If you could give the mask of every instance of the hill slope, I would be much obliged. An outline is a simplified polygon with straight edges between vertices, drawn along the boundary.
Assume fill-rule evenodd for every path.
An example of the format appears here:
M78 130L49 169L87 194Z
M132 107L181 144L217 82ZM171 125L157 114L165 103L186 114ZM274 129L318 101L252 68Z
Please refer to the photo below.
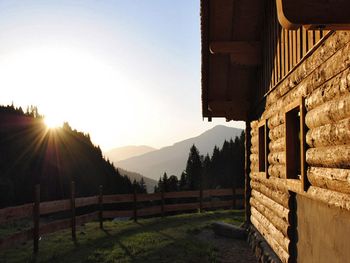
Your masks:
M158 149L156 149L149 146L142 145L140 146L127 146L116 148L104 153L105 157L106 157L110 160L113 160L113 162L117 162L123 160L136 156L141 155Z
M112 164L104 159L100 148L92 144L89 135L72 129L67 122L61 128L49 129L44 125L43 117L39 115L36 109L29 113L24 113L21 108L17 109L12 106L0 106L0 207L30 202L33 198L33 189L36 184L40 184L41 200L55 200L69 197L71 181L75 181L76 196L97 195L99 185L103 185L104 194L125 193L132 192L131 182L128 178L119 175Z
M225 139L228 140L240 135L242 131L241 129L234 128L218 125L196 137L181 141L171 146L165 147L155 151L114 163L116 166L125 169L134 171L140 173L145 176L157 180L165 172L167 172L169 176L173 174L179 176L184 169L185 169L190 147L195 143L201 154L211 154L215 145L221 147Z
M134 178L137 182L141 182L140 181L142 177L146 185L148 193L149 192L153 192L154 190L154 186L157 185L157 181L141 175L141 174L125 170L121 168L117 168L120 174L124 176L126 176L133 182Z

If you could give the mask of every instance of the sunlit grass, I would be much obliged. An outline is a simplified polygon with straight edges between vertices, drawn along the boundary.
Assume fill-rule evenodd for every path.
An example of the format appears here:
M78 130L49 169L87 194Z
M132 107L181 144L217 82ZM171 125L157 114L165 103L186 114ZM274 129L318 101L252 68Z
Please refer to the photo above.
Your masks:
M243 212L239 211L217 211L198 214L188 214L163 218L142 219L137 224L132 221L120 222L108 221L104 223L104 230L100 230L98 223L94 222L78 228L77 233L78 244L74 244L71 240L70 229L43 237L40 242L40 252L35 259L32 254L32 241L15 249L0 252L0 262L30 262L35 260L35 262L88 262L92 263L97 262L216 262L217 251L210 243L206 243L195 238L195 235L205 228L209 228L212 222L217 221L223 221L235 224L240 224L244 217Z

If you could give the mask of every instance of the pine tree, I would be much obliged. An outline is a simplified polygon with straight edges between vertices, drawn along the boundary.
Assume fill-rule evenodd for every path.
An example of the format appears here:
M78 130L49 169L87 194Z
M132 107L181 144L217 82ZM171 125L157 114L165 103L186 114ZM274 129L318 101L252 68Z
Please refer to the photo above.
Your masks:
M198 150L195 145L193 145L190 150L189 156L187 162L186 170L188 185L190 190L194 190L199 189L200 182L198 181L201 179L202 165L200 156Z
M182 191L187 190L187 177L185 172L182 172L179 183L179 190Z

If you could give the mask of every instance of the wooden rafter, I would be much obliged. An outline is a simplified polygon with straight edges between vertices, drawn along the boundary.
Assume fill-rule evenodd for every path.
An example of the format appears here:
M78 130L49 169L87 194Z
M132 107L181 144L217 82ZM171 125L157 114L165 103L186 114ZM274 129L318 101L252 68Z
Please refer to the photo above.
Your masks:
M215 55L216 54L226 54L230 55L231 63L235 64L248 65L259 65L261 62L261 46L259 41L212 41L209 46L210 52Z

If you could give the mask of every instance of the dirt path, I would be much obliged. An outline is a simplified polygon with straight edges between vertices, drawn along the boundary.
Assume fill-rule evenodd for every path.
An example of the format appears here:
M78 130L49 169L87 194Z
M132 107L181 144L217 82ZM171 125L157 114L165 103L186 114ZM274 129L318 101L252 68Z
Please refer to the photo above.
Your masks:
M209 229L205 229L196 236L199 240L211 243L217 250L218 254L218 262L227 263L258 263L254 255L245 240L240 240L218 236L214 234L213 230Z

